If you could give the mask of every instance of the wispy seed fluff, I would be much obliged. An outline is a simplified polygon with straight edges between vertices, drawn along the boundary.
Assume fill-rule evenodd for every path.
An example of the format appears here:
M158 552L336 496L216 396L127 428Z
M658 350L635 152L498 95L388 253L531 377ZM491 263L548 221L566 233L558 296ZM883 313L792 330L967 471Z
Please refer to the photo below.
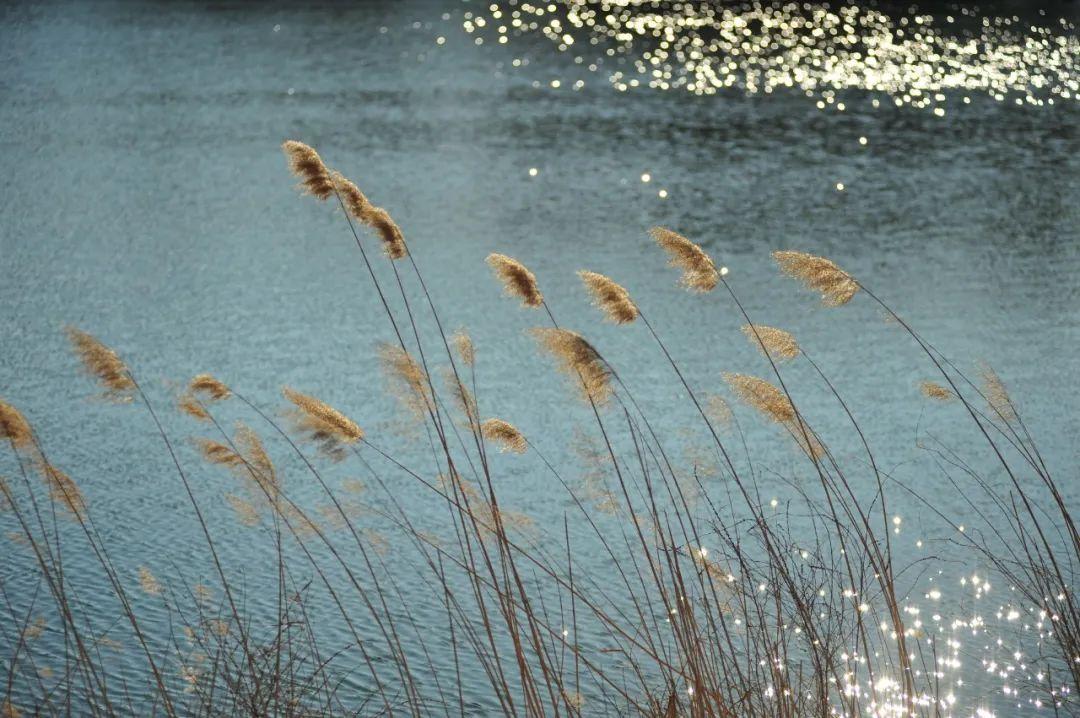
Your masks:
M57 504L76 518L81 519L85 516L86 508L86 503L82 493L77 484L68 475L51 464L43 461L37 467L48 490L50 498Z
M930 381L922 381L920 385L920 390L922 394L928 398L940 401L949 401L956 397L954 393L949 389L937 383Z
M527 443L524 437L518 429L506 421L496 418L490 418L482 423L481 428L482 433L485 438L499 445L502 451L508 451L520 454L527 450Z
M678 233L662 227L655 227L650 230L650 234L660 247L668 254L670 265L683 271L680 284L691 291L703 293L711 291L717 286L721 273L717 271L712 259L701 247Z
M76 354L82 362L86 371L95 377L104 388L109 396L119 399L130 399L130 394L136 387L126 366L116 353L91 335L75 328L69 326L66 331Z
M300 185L305 192L320 200L325 200L334 194L334 185L330 172L316 151L306 144L291 139L282 143L282 149L288 159L290 171L301 180Z
M228 398L232 393L225 384L209 374L204 373L196 376L189 382L188 388L191 393L198 395L202 398L213 400L222 400Z
M810 289L817 291L821 294L823 303L827 306L840 306L849 302L859 289L859 284L846 272L830 260L804 253L792 251L774 251L772 256L784 273L800 281Z
M16 448L23 448L32 444L33 437L30 425L23 415L16 408L0 399L0 438L8 441Z
M475 348L471 337L465 329L459 329L452 338L455 348L462 361L466 366L471 367L475 365Z
M420 365L409 353L397 346L383 343L379 347L379 356L383 371L390 385L391 391L406 409L417 418L422 418L433 405L429 398L429 386L427 374Z
M296 428L305 433L313 440L319 443L326 454L336 459L343 458L342 446L355 443L365 437L362 429L352 420L331 406L315 398L285 387L282 395L297 408L292 417Z
M336 171L331 176L333 183L347 211L354 219L376 231L382 241L384 251L389 258L397 260L408 255L408 249L402 232L386 210L373 205L355 184Z
M1017 418L1016 408L1003 382L993 368L989 364L980 363L978 367L982 382L982 391L991 410L1007 423Z
M757 410L770 419L778 423L784 424L795 421L796 412L785 394L779 389L767 381L753 376L733 373L726 373L722 376L741 401Z
M752 345L756 346L760 351L778 361L790 360L798 356L800 352L799 346L793 335L783 330L762 325L753 325L747 324L742 327L743 332Z
M523 264L508 256L496 253L488 254L486 261L503 284L506 294L520 298L525 307L539 307L543 302L543 296L539 289L535 276Z
M604 275L589 271L582 270L577 273L587 290L592 296L594 304L603 311L609 321L618 324L628 323L633 321L638 317L639 311L626 290L620 285Z
M611 373L606 363L592 345L578 334L570 330L551 328L537 328L530 330L533 336L545 350L558 360L561 370L578 382L586 400L590 399L597 404L604 404L612 396Z

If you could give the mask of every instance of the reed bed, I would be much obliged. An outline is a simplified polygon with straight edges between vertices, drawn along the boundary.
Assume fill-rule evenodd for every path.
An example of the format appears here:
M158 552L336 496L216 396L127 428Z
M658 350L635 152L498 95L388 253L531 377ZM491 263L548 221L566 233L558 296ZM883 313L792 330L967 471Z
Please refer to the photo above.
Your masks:
M659 277L664 253L685 289L739 317L744 337L762 355L764 377L716 362L712 368L747 413L692 383L641 305L616 280L583 268L578 277L604 319L655 344L672 387L666 412L689 418L690 460L679 457L685 441L657 423L630 387L642 356L610 357L581 333L562 326L536 275L517 259L494 252L486 260L569 388L566 413L582 416L574 462L500 416L499 395L480 395L483 354L464 329L451 335L401 226L308 145L290 140L282 148L303 192L340 208L371 294L358 297L386 316L385 341L377 347L390 397L399 403L411 444L361 429L363 415L287 386L279 406L259 405L235 385L201 373L176 393L176 410L191 420L192 436L172 436L123 355L82 329L68 329L73 351L105 396L148 419L171 474L156 483L198 529L181 553L207 567L198 580L163 556L144 556L134 572L114 558L112 531L99 531L94 500L102 488L56 466L32 415L0 399L0 437L4 442L0 502L9 562L26 572L18 593L2 581L4 687L0 715L330 716L601 715L755 717L971 715L993 703L1057 715L1080 715L1080 612L1074 590L1080 563L1080 538L1063 485L1047 466L1003 380L988 365L969 376L864 284L830 260L797 251L774 252L777 267L835 308L859 300L877 305L920 353L927 378L911 391L961 410L972 442L956 448L929 439L920 446L941 469L934 481L964 496L978 524L962 526L933 502L935 485L907 485L881 466L839 384L789 330L763 325L747 313L734 282L698 243L668 228L653 228ZM946 600L925 581L935 556L904 563L892 543L899 521L888 507L901 494L956 531L947 551L983 566L965 599ZM764 455L776 451L749 422L761 422L791 450L798 476L780 477L792 490L783 503L763 492ZM510 502L505 463L563 506L561 520L539 522ZM1027 652L989 665L964 641L988 642L995 609L1001 626L1015 628ZM819 427L836 425L806 408L801 376L827 392L848 433L828 437ZM237 536L258 549L258 596L227 558ZM978 607L993 585L1007 588L1008 602ZM364 478L338 481L331 467L349 467ZM221 526L219 506L228 506L238 526ZM135 672L117 670L117 649ZM117 612L103 623L101 605Z

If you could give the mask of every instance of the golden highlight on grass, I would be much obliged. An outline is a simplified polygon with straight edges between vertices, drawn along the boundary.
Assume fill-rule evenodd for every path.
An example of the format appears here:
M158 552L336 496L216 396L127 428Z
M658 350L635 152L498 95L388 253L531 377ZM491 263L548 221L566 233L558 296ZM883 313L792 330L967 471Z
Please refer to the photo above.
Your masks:
M787 397L781 390L765 380L749 375L734 373L724 373L722 376L741 401L755 409L771 420L783 424L793 422L796 417L796 412Z
M316 151L309 146L299 141L287 140L282 145L282 149L285 154L289 164L290 171L301 180L300 185L305 192L320 200L327 200L334 192L334 184L329 171Z
M484 421L481 427L482 433L485 438L499 445L501 451L508 451L519 454L525 453L527 449L527 441L518 429L506 421L496 418L491 418Z
M955 394L949 389L937 383L930 381L922 381L920 384L920 390L922 394L928 398L940 401L949 401L955 398Z
M506 294L520 298L525 307L539 307L543 302L543 296L539 289L535 276L523 264L508 256L496 253L492 253L485 259L499 280L503 283Z
M0 438L8 440L16 448L23 448L32 444L33 438L31 426L22 414L13 406L0 399Z
M586 401L590 399L598 405L606 403L613 393L611 382L611 372L606 363L592 345L577 333L566 329L550 328L536 328L529 331L546 351L558 360L561 370L577 381Z
M135 389L135 385L126 366L116 353L91 335L73 327L67 327L66 332L76 354L82 362L85 370L97 379L104 388L108 396L116 399L129 400L131 392Z
M196 397L191 394L182 394L177 401L177 405L180 411L200 421L208 421L212 418L202 402Z
M311 438L320 442L335 444L352 444L364 438L364 432L356 423L339 411L322 401L294 390L285 386L282 391L284 397L296 407L297 411L294 417L298 428L310 434Z
M793 335L783 330L767 326L746 324L742 327L742 331L749 341L758 348L761 352L777 361L791 360L798 356L800 352L799 346Z
M401 230L385 209L374 206L355 184L338 172L332 172L331 179L349 215L359 222L373 229L380 237L385 254L391 259L399 259L408 255L408 249Z
M81 520L85 516L86 504L83 494L77 484L65 473L49 463L43 461L38 463L37 468L48 490L50 498L65 511L74 517Z
M593 299L593 303L604 312L607 319L613 323L620 324L632 322L638 317L639 311L625 288L604 275L586 270L580 270L578 275Z
M416 417L423 417L432 405L429 399L429 387L427 374L420 365L408 352L397 346L384 343L379 345L378 352L383 371L390 385L390 389L405 409Z
M703 293L711 291L716 287L721 276L709 255L694 242L671 230L661 227L653 227L649 233L659 246L668 254L670 266L681 269L683 273L679 284L692 291Z
M859 284L846 272L830 260L805 253L793 251L775 251L771 254L783 273L800 281L808 288L820 293L825 306L840 306L849 302L859 289Z
M189 391L203 399L216 400L222 400L228 398L231 394L231 390L223 383L208 373L204 373L193 377L188 386Z

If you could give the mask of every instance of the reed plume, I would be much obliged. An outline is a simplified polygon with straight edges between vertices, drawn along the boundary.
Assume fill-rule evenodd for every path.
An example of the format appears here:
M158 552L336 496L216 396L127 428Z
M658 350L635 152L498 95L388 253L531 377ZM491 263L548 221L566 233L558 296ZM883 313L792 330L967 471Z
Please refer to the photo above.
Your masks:
M706 396L705 405L705 412L711 423L718 427L725 427L729 426L732 420L732 411L727 401L722 396L710 394Z
M290 171L301 180L300 185L305 192L320 200L325 200L334 194L334 184L330 172L316 151L306 144L292 140L287 140L282 145L282 149L286 156L289 163Z
M82 362L85 370L97 379L104 389L108 397L119 400L126 401L131 399L131 392L135 389L135 385L126 366L116 353L91 335L73 327L67 327L66 331L75 352Z
M161 584L147 566L139 566L139 581L141 589L148 595L156 596L161 594L162 590Z
M231 390L225 384L209 374L204 373L193 377L188 386L190 392L204 400L213 400L215 401L227 399L231 394Z
M378 351L384 374L390 384L391 390L406 409L417 417L422 417L433 404L429 401L428 378L420 364L405 350L397 346L385 343L380 345Z
M954 393L949 389L937 383L930 381L922 381L920 384L920 390L922 394L928 398L940 401L949 401L956 397Z
M523 264L508 256L496 253L488 254L486 261L503 284L505 293L511 296L515 296L521 299L524 307L539 307L543 302L543 296L539 289L535 276Z
M501 451L522 454L527 450L527 441L518 429L506 421L496 418L491 418L484 421L481 427L482 433L485 438L499 445Z
M859 285L854 278L830 260L801 252L791 251L775 251L771 254L783 273L802 282L807 288L817 291L821 294L823 303L827 306L840 306L849 302L859 289Z
M586 400L590 399L598 405L606 403L613 393L611 382L611 372L606 363L592 345L578 334L570 330L555 328L536 328L531 330L533 336L545 350L558 360L561 369L571 377L577 377Z
M322 401L284 386L282 395L296 407L292 417L295 427L321 446L323 452L335 459L344 458L343 445L352 444L364 438L364 432L356 423L339 411Z
M742 327L742 331L749 341L758 348L761 352L777 361L791 360L798 356L800 352L799 346L793 335L783 330L763 325L753 325L747 324Z
M455 348L463 363L469 367L473 367L475 363L475 350L473 342L469 334L463 329L459 329L452 338Z
M1017 418L1016 410L1010 395L1002 380L990 365L985 363L979 363L979 373L982 380L982 391L990 408L994 412L1005 422L1010 422Z
M272 499L276 497L279 489L279 483L275 468L263 443L257 433L245 424L238 422L234 436L234 442L243 458L251 477Z
M6 402L0 399L0 438L6 439L16 448L23 448L32 444L33 436L30 425L21 412Z
M181 412L186 414L200 421L208 421L212 418L201 401L193 395L185 393L178 398L177 405Z
M384 251L389 258L395 260L408 256L408 250L402 231L385 209L374 206L355 184L338 172L332 172L331 177L333 184L348 214L358 221L374 230L380 237Z
M718 272L710 256L698 245L674 231L661 227L652 227L650 234L660 247L668 254L670 266L681 269L683 273L679 283L690 291L705 293L713 290L717 285L721 275L727 272L725 268Z
M796 417L796 412L784 392L765 380L753 376L734 373L724 373L723 377L741 401L755 409L768 418L778 423L787 424L794 421Z
M449 387L457 408L465 415L468 420L470 426L472 426L474 421L478 421L476 402L472 394L456 372L450 367L443 367L443 374L444 381Z
M593 299L593 303L604 312L607 319L613 323L620 324L632 322L638 317L639 311L625 288L604 275L588 271L582 270L577 273Z
M86 503L83 495L77 484L65 473L46 461L39 461L37 468L47 488L51 499L73 517L80 520L84 518L86 510Z

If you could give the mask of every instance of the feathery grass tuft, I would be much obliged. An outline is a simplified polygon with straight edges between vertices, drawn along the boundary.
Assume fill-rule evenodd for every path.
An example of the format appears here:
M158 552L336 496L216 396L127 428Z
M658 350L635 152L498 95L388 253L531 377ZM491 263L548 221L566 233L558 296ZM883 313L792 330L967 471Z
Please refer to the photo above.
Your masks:
M753 325L747 324L742 327L742 331L749 341L754 345L764 354L769 356L778 361L791 360L798 356L800 352L799 346L793 335L783 330L763 325Z
M22 448L32 444L33 436L30 424L16 408L0 399L0 438L7 439L15 448Z
M139 581L141 589L147 594L153 596L159 596L162 592L162 587L160 583L147 566L139 566Z
M334 187L341 198L346 210L354 219L376 231L382 242L384 251L390 259L400 259L408 255L408 250L402 231L385 209L374 206L355 184L338 172L332 172L331 177Z
M384 374L390 384L391 391L406 409L417 418L423 417L432 405L429 396L429 386L427 374L416 360L406 351L397 346L385 343L380 345L378 351Z
M618 324L633 322L638 316L639 312L626 289L606 276L595 272L580 270L578 274L593 299L593 303L602 310L609 321Z
M668 254L670 266L681 269L683 273L679 284L694 292L705 293L713 290L718 284L721 274L716 268L710 256L698 245L674 231L661 227L655 227L650 230L650 234L660 247Z
M744 374L730 373L724 373L723 377L741 401L755 409L768 418L778 423L785 424L795 421L796 413L791 403L782 391L770 383L760 378Z
M978 368L982 383L982 391L991 410L1005 422L1011 422L1017 418L1016 408L1007 389L998 374L989 364L981 363Z
M48 462L40 461L37 467L48 490L50 498L68 513L80 520L85 517L86 503L80 488L68 475Z
M940 401L949 401L955 398L955 394L949 389L937 383L930 381L922 381L920 384L920 390L922 394L928 398Z
M527 441L518 429L506 421L496 418L491 418L484 421L481 428L484 437L500 446L501 451L508 451L521 454L527 450Z
M296 428L308 435L310 439L319 443L323 452L335 459L344 458L342 445L353 444L364 437L364 432L356 423L339 411L322 401L284 386L282 391L284 397L297 408L292 417Z
M334 194L334 184L329 170L315 150L302 142L291 140L282 143L282 149L288 159L290 171L301 180L300 185L306 193L311 195L320 200L326 200Z
M473 367L475 363L475 348L471 337L465 329L460 329L453 335L452 340L459 356L464 364L469 367Z
M204 373L193 377L188 386L189 391L203 399L216 400L223 400L227 398L231 395L231 391L225 384L209 374Z
M82 362L86 371L97 379L104 388L108 397L122 401L130 401L135 385L126 366L116 353L91 335L73 327L67 327L66 332L76 353Z
M531 333L544 349L559 361L561 370L570 376L579 380L581 389L586 400L590 399L598 405L606 403L613 393L611 382L611 372L606 363L592 345L577 333L569 330L556 328L534 328Z
M543 302L543 296L539 289L535 276L523 264L508 256L496 253L488 254L486 261L503 284L506 294L520 298L525 307L539 307Z
M827 306L840 306L849 302L859 289L859 284L846 272L830 260L801 252L791 251L774 251L772 255L782 272L802 282L807 288L817 291L821 294L823 303Z

